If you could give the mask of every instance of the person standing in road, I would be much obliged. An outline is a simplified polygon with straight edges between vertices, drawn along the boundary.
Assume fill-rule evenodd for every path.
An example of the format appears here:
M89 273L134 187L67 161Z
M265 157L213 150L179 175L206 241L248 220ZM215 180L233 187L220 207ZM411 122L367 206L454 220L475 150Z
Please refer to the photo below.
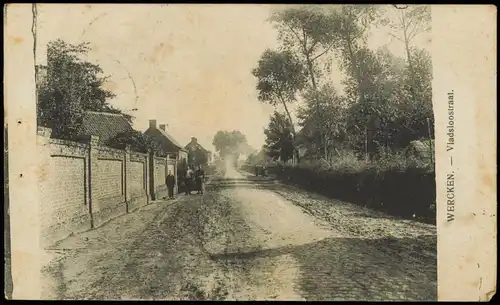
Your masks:
M168 190L168 195L169 199L174 199L174 194L175 178L170 169L166 178L166 183Z
M193 176L193 172L191 168L189 167L186 173L185 182L186 191L185 195L189 195L191 194L192 180Z
M198 168L195 174L196 183L197 191L198 194L203 194L203 189L205 177L204 171L201 168L201 166L198 166Z

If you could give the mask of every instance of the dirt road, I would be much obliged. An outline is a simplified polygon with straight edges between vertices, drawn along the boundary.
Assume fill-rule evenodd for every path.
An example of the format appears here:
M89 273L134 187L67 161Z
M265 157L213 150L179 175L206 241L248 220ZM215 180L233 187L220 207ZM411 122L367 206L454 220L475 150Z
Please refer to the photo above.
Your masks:
M58 247L67 249L44 271L48 282L54 283L47 298L83 299L122 299L273 300L436 300L436 286L435 228L406 221L380 217L358 209L357 216L348 214L352 206L319 202L327 199L309 198L300 191L281 187L266 179L251 179L234 170L228 169L223 177L216 179L204 195L183 196L177 202L159 202L113 221L101 228L63 241ZM363 227L363 222L372 229L370 234L350 229ZM314 205L319 210L315 212L305 206L313 200L319 201ZM399 234L393 234L394 227Z

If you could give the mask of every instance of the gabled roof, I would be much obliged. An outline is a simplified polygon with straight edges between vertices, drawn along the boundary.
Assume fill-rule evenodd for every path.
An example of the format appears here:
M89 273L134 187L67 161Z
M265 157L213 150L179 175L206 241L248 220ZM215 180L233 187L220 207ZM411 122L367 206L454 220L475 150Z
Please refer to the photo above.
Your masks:
M206 153L210 152L204 148L204 147L200 145L202 144L196 143L191 142L189 143L185 146L185 149L190 150L193 145L196 145L195 148L199 149L205 152Z
M105 143L110 139L116 136L121 133L134 130L131 125L123 115L119 114L103 112L98 112L88 111L84 113L83 118L82 125L78 134L87 136L88 135L99 136L99 144L101 145Z
M157 130L166 138L170 141L176 146L182 149L184 148L174 139L176 138L174 138L169 134L167 132L160 129Z
M148 135L152 136L155 138L163 145L164 141L166 140L178 148L183 151L187 150L179 144L172 136L162 129L149 127L144 133Z

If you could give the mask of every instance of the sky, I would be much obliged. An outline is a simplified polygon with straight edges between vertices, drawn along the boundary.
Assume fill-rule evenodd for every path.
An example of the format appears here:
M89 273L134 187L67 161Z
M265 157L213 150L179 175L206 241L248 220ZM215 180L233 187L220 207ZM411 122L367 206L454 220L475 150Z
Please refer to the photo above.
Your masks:
M201 145L213 151L212 138L218 130L238 130L245 134L250 145L259 149L264 143L265 137L263 131L274 108L257 100L256 81L250 72L256 65L262 52L267 48L278 48L277 32L267 20L272 6L245 4L90 4L39 4L37 24L37 64L46 64L46 45L50 40L60 39L73 44L89 42L92 49L87 58L91 62L99 64L110 77L106 87L117 95L110 103L135 117L133 127L141 132L148 128L150 119L156 119L158 124L167 124L167 131L183 145L187 144L195 136ZM403 45L382 30L375 30L370 33L368 44L371 49L387 45L392 52L400 57L404 55ZM430 34L420 36L416 43L419 47L430 48ZM333 69L334 79L338 80L335 86L340 86L341 75L339 69Z

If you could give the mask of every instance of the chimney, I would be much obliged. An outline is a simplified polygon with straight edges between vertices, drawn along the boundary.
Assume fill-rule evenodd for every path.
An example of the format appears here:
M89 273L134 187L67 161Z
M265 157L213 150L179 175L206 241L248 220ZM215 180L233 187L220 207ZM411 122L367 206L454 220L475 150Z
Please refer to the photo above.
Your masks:
M164 124L160 124L159 127L161 130L166 131L166 125Z
M152 128L156 128L156 120L149 120L149 127Z

